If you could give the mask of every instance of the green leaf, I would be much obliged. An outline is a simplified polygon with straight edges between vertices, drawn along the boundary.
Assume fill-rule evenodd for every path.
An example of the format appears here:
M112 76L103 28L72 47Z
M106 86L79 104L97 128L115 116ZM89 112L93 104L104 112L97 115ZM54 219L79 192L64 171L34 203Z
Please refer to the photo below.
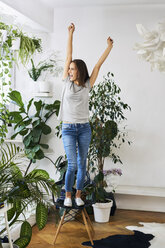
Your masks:
M22 237L24 236L21 237L14 242L14 244L18 245L19 248L23 248L27 247L27 246L30 242L31 239L27 236Z
M13 164L11 168L11 174L14 175L12 176L17 175L17 179L19 179L23 178L23 176L21 171L19 167L14 164Z
M37 121L36 119L33 123L32 121L32 126L34 127L38 126L41 122L41 120L39 118Z
M43 152L40 148L40 150L36 152L35 157L35 158L40 160L44 158L45 157Z
M13 101L16 102L14 103L21 107L25 106L24 105L22 101L22 98L20 92L19 92L15 90L9 93L8 94L9 98Z
M25 236L29 237L29 239L31 239L32 233L32 228L30 224L28 223L30 222L24 221L22 225L21 226L20 237L24 237Z
M18 134L19 133L15 133L15 134L11 136L11 139L14 139Z
M9 69L5 68L4 73L7 74L9 73Z
M36 153L31 151L31 149L25 149L25 153L28 159L29 158L31 160L36 160L34 158L36 154Z
M36 100L34 103L34 104L36 108L37 113L35 115L36 117L39 116L42 106L42 101L41 100L37 102Z
M24 123L23 125L18 126L16 130L17 133L21 132L25 127Z
M47 222L48 215L48 211L47 206L46 208L44 204L40 202L40 203L37 204L36 213L36 223L37 225L39 230L42 230L45 226Z
M43 134L47 135L47 134L51 133L51 128L43 122L42 125L42 130Z
M23 122L24 125L27 126L31 124L32 120L31 118L29 119L28 120Z
M9 112L9 116L13 117L14 119L15 124L16 123L21 121L22 119L22 117L19 112L15 111L11 111L13 112Z
M33 171L28 174L28 177L36 178L39 177L45 179L49 179L49 175L48 172L42 169L34 169Z
M32 152L36 153L38 150L39 152L40 146L41 145L36 145L36 146L32 148Z
M33 97L29 102L27 108L27 112L28 112L30 108L33 101Z
M7 211L8 221L10 221L14 216L16 212L14 207L12 208Z
M29 134L23 139L23 144L24 142L25 147L28 147L32 138L32 134L31 133Z
M39 145L45 149L48 149L49 147L49 145L47 144L41 144Z
M28 129L25 129L19 132L19 134L23 136L24 136L28 133Z
M34 128L33 129L31 133L33 137L34 142L38 142L40 137L42 133L42 131L41 127L38 127L38 126Z

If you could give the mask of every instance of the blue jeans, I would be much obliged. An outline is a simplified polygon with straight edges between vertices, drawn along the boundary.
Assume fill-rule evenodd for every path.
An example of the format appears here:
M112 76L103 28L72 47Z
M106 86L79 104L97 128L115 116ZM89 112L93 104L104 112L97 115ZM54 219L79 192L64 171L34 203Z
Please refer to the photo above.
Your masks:
M75 173L76 169L77 171L77 184L76 186L77 190L82 190L83 188L86 172L86 160L88 152L89 145L91 140L91 131L90 124L88 123L77 123L73 124L67 123L63 123L62 126L62 138L66 155L67 157L68 162L68 166L67 171L65 177L65 188L66 192L71 192L74 183Z

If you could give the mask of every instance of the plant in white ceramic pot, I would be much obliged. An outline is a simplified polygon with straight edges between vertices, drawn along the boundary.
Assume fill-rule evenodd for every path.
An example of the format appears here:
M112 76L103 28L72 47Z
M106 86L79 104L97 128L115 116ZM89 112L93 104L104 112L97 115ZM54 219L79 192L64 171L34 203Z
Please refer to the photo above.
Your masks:
M48 78L50 74L53 76L58 76L62 71L62 67L58 65L58 61L57 56L55 52L53 52L48 58L41 61L36 65L34 63L33 59L31 59L31 67L28 71L28 73L30 77L34 81L39 83L39 92L50 92L50 88Z
M107 76L104 76L103 81L92 88L90 98L89 104L90 114L90 121L92 132L91 144L90 144L88 156L88 169L92 175L94 173L94 186L90 190L93 194L96 203L103 203L107 202L108 195L105 189L107 185L105 179L103 171L104 167L104 162L106 157L110 157L114 163L122 163L122 162L118 154L116 154L114 150L120 147L122 143L126 142L130 143L127 139L127 134L125 130L126 129L122 130L122 122L127 119L124 115L124 110L130 110L129 105L121 101L120 95L121 89L114 83L114 76L112 73L108 72Z

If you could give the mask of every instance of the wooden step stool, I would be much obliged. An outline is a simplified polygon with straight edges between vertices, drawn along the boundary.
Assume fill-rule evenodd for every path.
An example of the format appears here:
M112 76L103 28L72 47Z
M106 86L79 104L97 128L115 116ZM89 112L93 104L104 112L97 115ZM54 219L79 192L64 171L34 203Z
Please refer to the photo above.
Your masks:
M92 245L94 245L92 237L92 234L94 234L94 231L91 220L90 219L86 210L86 207L91 206L91 201L86 201L84 206L79 207L77 206L76 205L74 201L72 207L65 207L63 204L64 201L60 201L55 204L59 207L64 208L64 212L63 216L62 216L56 232L54 241L54 245L55 245L58 235L60 232L62 225L69 221L74 219L75 220L80 222L85 225L85 227ZM79 215L82 215L83 223L76 218L75 216L79 211Z

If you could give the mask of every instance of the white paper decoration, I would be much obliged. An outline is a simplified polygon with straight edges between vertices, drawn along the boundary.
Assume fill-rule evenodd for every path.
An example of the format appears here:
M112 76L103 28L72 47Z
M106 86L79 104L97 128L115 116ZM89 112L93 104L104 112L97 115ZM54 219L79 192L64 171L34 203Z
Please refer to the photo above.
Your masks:
M160 71L161 72L165 72L165 21L158 23L156 29L152 31L150 31L147 29L141 24L136 24L137 30L139 34L143 37L145 41L142 44L136 43L134 49L137 50L137 53L139 57L145 60L151 64L151 70L156 69Z

